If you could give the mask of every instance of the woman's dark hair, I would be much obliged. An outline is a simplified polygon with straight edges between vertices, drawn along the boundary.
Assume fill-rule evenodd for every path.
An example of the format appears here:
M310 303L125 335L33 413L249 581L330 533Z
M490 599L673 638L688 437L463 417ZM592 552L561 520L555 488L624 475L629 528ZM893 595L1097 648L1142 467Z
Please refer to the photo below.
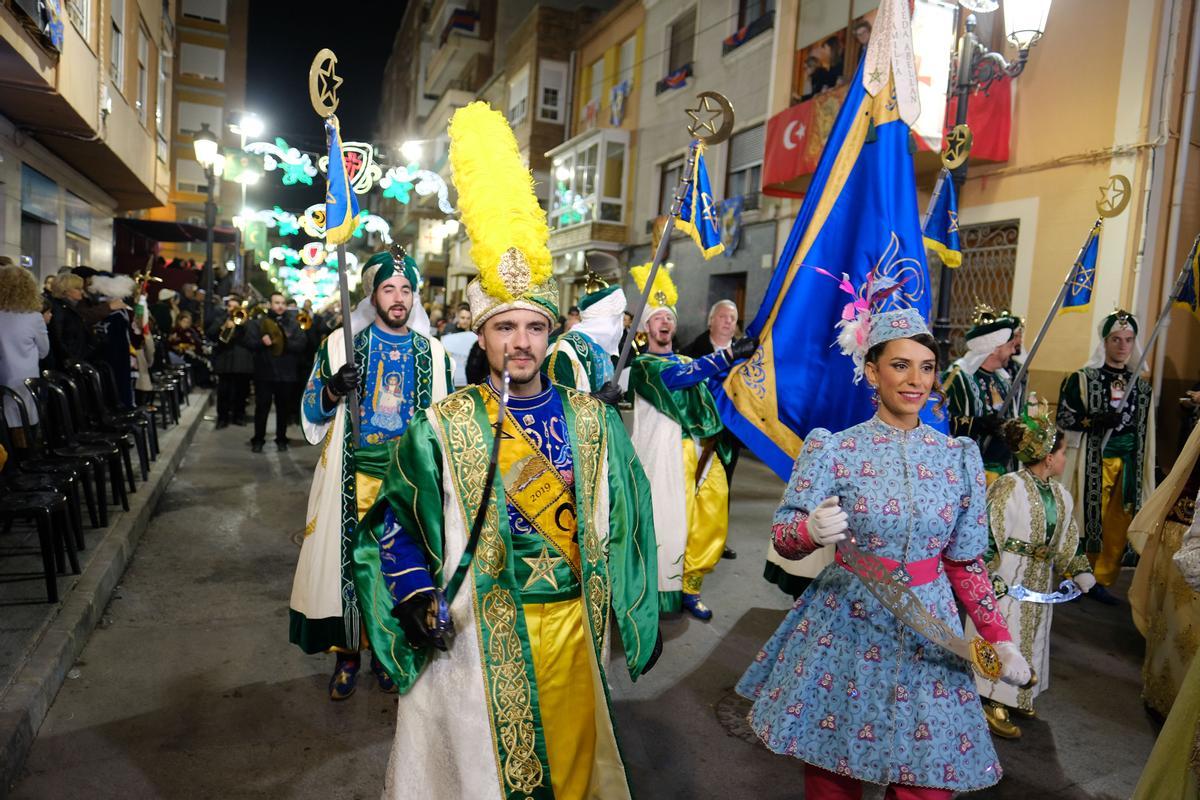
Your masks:
M903 337L924 346L934 354L935 366L935 371L931 394L936 400L934 407L935 416L939 419L943 419L947 400L938 376L940 368L939 346L933 336L927 333L923 333L908 337ZM865 355L865 362L877 365L889 341L894 340L888 340L872 346Z

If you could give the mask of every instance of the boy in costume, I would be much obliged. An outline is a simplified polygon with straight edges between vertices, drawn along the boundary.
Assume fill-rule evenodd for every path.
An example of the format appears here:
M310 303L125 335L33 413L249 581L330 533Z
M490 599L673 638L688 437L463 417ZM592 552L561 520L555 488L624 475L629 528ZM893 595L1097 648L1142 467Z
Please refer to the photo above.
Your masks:
M1119 602L1106 590L1118 577L1126 549L1128 526L1154 488L1154 418L1149 381L1133 375L1128 364L1139 361L1138 322L1133 315L1120 309L1107 316L1100 325L1100 342L1085 367L1065 377L1060 390L1058 421L1069 433L1068 471L1071 493L1077 500L1077 514L1085 548L1099 586L1090 595L1109 605ZM1133 393L1121 412L1116 411L1126 393Z
M1020 319L1006 315L996 315L989 307L981 306L978 310L973 325L966 333L967 353L953 363L941 380L947 403L951 434L971 438L979 444L989 484L1012 469L1012 455L1000 432L1004 420L999 413L1010 390L1012 377L1005 370L1015 352L1014 335L1021 325Z
M758 342L747 337L733 343L731 347L694 360L675 354L671 348L676 326L677 291L665 267L658 271L638 329L648 335L646 350L633 359L629 387L635 397L632 442L651 482L658 544L658 582L662 611L686 610L699 620L711 620L712 612L700 599L703 577L713 570L723 553L728 525L728 485L725 468L732 451L721 435L724 429L707 382L724 376L735 361L752 356ZM640 291L644 291L650 265L640 265L629 270Z
M334 652L337 656L329 687L331 700L344 700L354 692L360 664L361 608L354 591L350 557L353 529L362 513L372 505L388 462L389 443L404 433L413 415L452 391L451 362L438 341L409 328L421 281L415 261L401 251L376 253L364 266L363 283L369 288L374 314L363 319L358 313L351 316L355 350L352 360L346 360L343 333L337 329L320 347L302 401L303 430L310 444L324 443L310 491L305 530L290 602L290 640L307 653ZM353 442L346 394L360 386L360 441ZM393 690L393 683L373 653L371 668L384 691Z
M977 675L976 682L991 732L1004 738L1020 738L1020 728L1011 721L1010 711L1026 717L1034 717L1033 700L1050 686L1049 646L1054 603L1036 599L1023 601L1008 592L1014 585L1050 598L1063 578L1071 578L1083 593L1096 585L1086 558L1077 554L1078 529L1073 516L1073 499L1056 479L1062 475L1066 460L1065 435L1054 426L1045 407L1032 408L1022 419L1007 421L1002 431L1022 469L999 477L988 490L989 546L985 557L1000 610L1022 655L1041 678L1033 687L1020 688L998 680L987 680ZM975 633L973 624L968 620L967 635Z
M619 635L633 679L650 669L660 650L652 510L645 479L616 410L588 395L550 383L540 371L557 311L545 216L505 118L481 101L458 110L450 122L450 157L464 223L481 276L467 287L474 326L489 365L489 380L463 389L416 416L394 453L378 499L358 527L354 557L356 581L372 646L402 693L384 797L512 799L629 798L628 783L612 726L605 670L611 635ZM502 385L510 378L511 396L502 421L495 482L486 488ZM473 543L467 535L476 519L481 526Z

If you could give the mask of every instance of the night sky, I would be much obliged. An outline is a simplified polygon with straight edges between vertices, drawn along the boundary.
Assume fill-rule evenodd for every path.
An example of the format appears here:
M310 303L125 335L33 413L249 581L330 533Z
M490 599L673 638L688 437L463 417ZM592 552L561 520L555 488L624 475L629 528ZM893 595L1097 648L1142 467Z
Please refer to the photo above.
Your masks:
M340 89L338 114L344 140L371 140L374 132L383 71L406 6L405 0L390 0L384 3L368 4L369 15L361 7L342 2L328 7L345 13L340 21L336 12L327 18L298 11L306 5L257 2L250 4L249 19L247 77L247 108L259 114L265 121L264 140L280 136L303 151L324 152L323 126L308 100L307 75L313 57L323 46L332 49L338 57L337 73L345 80ZM324 200L324 176L318 175L311 186L282 186L278 172L268 172L248 193L248 204L256 209L278 205L297 214L310 205Z

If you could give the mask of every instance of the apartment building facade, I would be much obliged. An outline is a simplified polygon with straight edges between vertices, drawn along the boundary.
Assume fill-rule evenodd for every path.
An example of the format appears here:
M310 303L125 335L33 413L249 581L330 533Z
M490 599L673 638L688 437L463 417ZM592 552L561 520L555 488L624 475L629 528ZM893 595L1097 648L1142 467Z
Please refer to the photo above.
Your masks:
M113 217L166 203L171 187L171 163L167 146L172 119L175 0L67 0L63 19L46 16L37 3L19 0L0 8L0 55L7 67L0 83L0 251L44 278L64 266L86 264L102 270L113 267Z

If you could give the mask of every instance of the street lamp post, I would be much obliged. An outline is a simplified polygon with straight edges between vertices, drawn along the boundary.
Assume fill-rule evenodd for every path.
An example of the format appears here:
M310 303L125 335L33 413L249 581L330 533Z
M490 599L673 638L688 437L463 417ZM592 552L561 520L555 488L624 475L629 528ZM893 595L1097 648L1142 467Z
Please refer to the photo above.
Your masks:
M213 274L214 229L216 222L216 208L214 200L214 184L218 171L217 166L221 158L218 138L209 128L208 123L202 123L201 130L194 135L193 143L196 160L204 169L207 187L205 207L206 242L206 257L204 271L204 300L201 306L201 330L207 305L212 301Z
M959 41L955 62L954 93L957 99L955 125L966 125L971 92L977 89L986 90L995 81L1005 76L1015 78L1023 72L1027 62L1030 48L1042 37L1052 0L1005 0L1004 6L1006 38L1019 49L1017 59L1010 63L1001 54L991 51L979 41L975 33L977 22L974 13L967 14L964 34ZM950 354L951 302L953 270L943 265L939 277L938 304L934 325L934 334L942 351L943 360L948 363ZM950 174L961 203L963 185L967 177L969 159L968 155ZM987 0L962 0L962 5L983 10Z

